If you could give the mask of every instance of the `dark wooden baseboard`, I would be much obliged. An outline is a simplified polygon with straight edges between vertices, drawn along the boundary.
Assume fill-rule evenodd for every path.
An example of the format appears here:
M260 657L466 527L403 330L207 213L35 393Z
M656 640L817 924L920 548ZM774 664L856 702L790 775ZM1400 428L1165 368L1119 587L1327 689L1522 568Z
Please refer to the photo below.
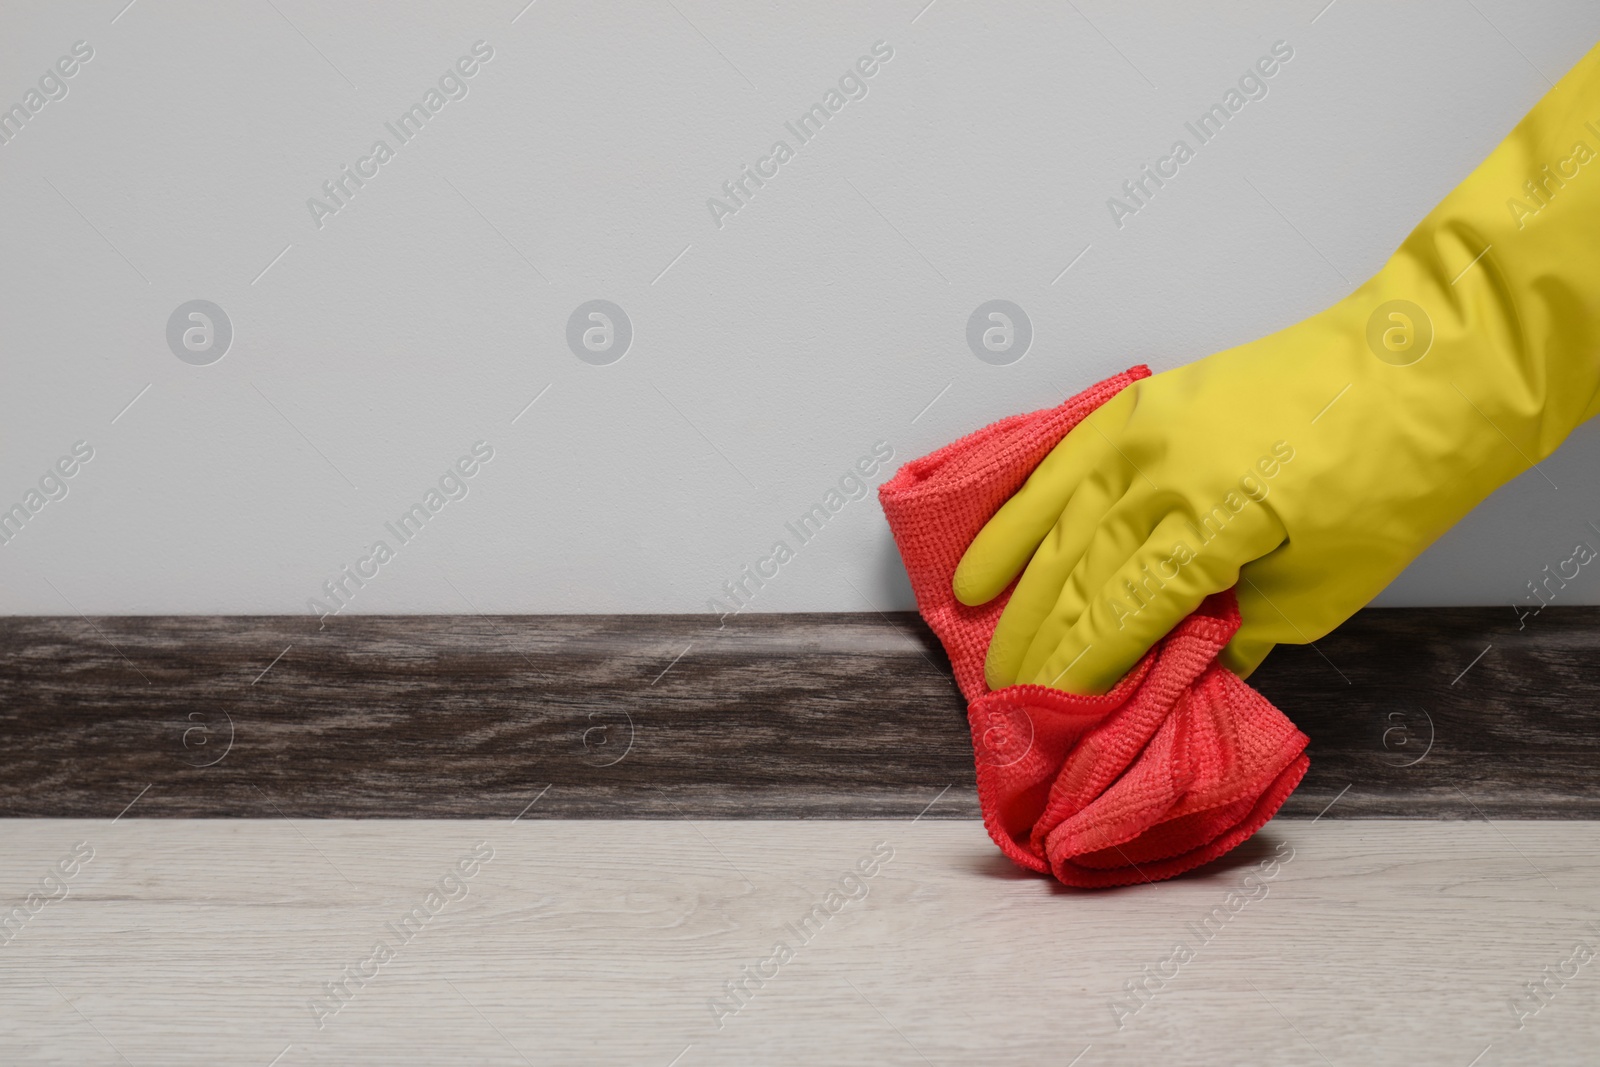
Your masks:
M711 616L343 616L322 627L304 617L0 617L0 816L191 817L937 818L978 815L965 711L937 642L914 614L740 615L719 629ZM1295 817L1600 818L1600 608L1550 608L1520 629L1510 609L1368 609L1313 647L1281 647L1251 680L1312 738L1310 774L1282 811Z

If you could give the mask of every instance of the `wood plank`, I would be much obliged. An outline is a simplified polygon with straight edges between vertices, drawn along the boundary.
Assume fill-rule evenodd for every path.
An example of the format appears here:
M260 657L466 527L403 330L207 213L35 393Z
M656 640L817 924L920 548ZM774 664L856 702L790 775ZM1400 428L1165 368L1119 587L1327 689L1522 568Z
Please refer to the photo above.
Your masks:
M549 785L528 818L796 818L973 817L977 810L964 708L937 643L914 614L739 615L719 629L709 616L343 616L321 629L307 617L0 618L0 728L9 766L0 781L0 815L113 815L139 794L139 816L489 817L514 815ZM1251 680L1312 737L1312 771L1283 814L1343 816L1599 818L1600 608L1549 608L1520 632L1510 609L1365 610L1314 648L1282 646Z
M1593 1064L1600 1031L1600 963L1570 963L1577 942L1600 949L1600 823L1279 820L1224 861L1174 881L1103 892L1072 892L1010 867L971 820L777 822L264 820L136 820L16 820L0 825L0 899L9 906L82 841L94 855L6 944L0 1063L307 1067L316 1064L656 1065L837 1064L1108 1064L1453 1065ZM428 905L426 895L483 842L494 855ZM725 991L749 966L768 976L740 1004ZM857 898L826 912L830 888ZM403 941L390 932L420 905ZM393 958L368 964L381 938ZM769 964L780 939L795 955ZM1526 992L1530 982L1546 982L1542 1003ZM874 875L843 882L865 860ZM1142 980L1149 994L1135 1001L1127 987ZM1192 958L1169 963L1180 941Z
M1508 608L1366 609L1313 646L1279 646L1251 681L1311 737L1312 771L1284 809L1286 815L1314 815L1348 785L1353 788L1329 811L1330 816L1600 818L1600 610L1592 607L1548 608L1519 631L1516 613Z
M749 615L718 629L708 616L430 617L346 616L322 631L302 618L12 618L0 623L7 655L0 665L0 732L13 756L0 788L0 814L111 814L153 782L138 811L150 816L316 815L451 817L514 815L544 786L554 787L532 815L551 817L791 816L814 817L914 814L947 785L970 798L973 775L962 707L932 636L907 617ZM217 760L232 723L232 748Z

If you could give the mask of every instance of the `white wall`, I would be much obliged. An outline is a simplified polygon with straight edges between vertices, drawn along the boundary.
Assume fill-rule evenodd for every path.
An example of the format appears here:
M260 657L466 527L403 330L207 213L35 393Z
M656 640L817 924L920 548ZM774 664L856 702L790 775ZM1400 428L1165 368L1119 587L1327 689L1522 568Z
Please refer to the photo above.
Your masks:
M784 530L881 439L902 462L1001 415L1047 404L1131 363L1170 367L1287 324L1334 301L1365 276L1600 35L1600 7L1588 0L1294 3L933 2L748 5L713 0L368 4L254 0L218 6L162 0L7 3L0 17L0 104L16 102L78 40L94 55L0 152L0 506L10 506L79 440L95 455L0 553L0 611L16 613L294 613L374 541L477 440L495 456L353 599L352 612L695 612ZM1506 487L1424 557L1382 598L1388 604L1508 603L1600 520L1600 427L1587 427L1545 466L1559 491L1534 474ZM858 610L912 606L881 514L873 496L850 504L759 593L756 610ZM1280 38L1295 57L1153 203L1118 230L1105 201ZM1036 329L1027 357L1006 367L980 362L964 339L972 309L995 297L1022 305ZM603 367L578 360L564 339L569 314L595 297L623 307L636 334L624 359ZM190 299L214 301L232 322L232 346L217 363L190 366L168 349L167 318ZM784 129L880 40L894 50L866 87L805 146ZM385 130L479 40L494 53L408 144ZM716 226L706 200L782 138L797 151L745 208ZM319 229L306 202L381 137L395 154ZM1600 602L1600 580L1573 585L1570 602Z

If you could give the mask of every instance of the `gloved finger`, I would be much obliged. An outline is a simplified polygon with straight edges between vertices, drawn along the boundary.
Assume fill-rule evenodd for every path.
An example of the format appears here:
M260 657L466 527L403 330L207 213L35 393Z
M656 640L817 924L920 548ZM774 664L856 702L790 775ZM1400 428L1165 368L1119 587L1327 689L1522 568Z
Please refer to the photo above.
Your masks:
M1151 524L1161 514L1143 503L1136 492L1129 492L1098 526L1088 547L1057 591L1056 600L1045 618L1041 620L1015 675L1019 678L1036 677L1045 660L1057 649L1062 639L1081 617L1090 600L1116 571L1148 541L1152 533Z
M1024 658L1040 626L1058 602L1064 584L1120 495L1121 479L1110 482L1097 474L1081 482L1050 532L1039 545L1004 610L992 636L985 664L986 681L991 689L1001 689L1014 683Z
M1227 668L1242 679L1247 679L1277 645L1269 640L1254 639L1244 636L1241 627L1241 633L1236 634L1219 654L1218 659Z
M1107 452L1121 464L1114 449L1107 446L1107 435L1125 422L1134 399L1135 386L1131 386L1099 408L1075 428L1046 456L1020 489L995 513L968 547L953 576L952 585L957 600L971 607L993 600L1020 573L1044 537L1052 529L1077 488L1091 472L1104 465Z
M1322 574L1323 568L1305 558L1305 550L1289 541L1271 553L1242 568L1236 591L1242 626L1220 656L1225 666L1244 679L1254 671L1277 644L1306 644L1321 638L1328 632L1327 591L1320 581L1307 577Z
M1183 513L1169 513L1142 547L1130 556L1091 599L1085 610L1032 675L1023 674L1023 680L1082 694L1102 694L1111 688L1147 651L1196 608L1205 597L1235 585L1241 565L1272 551L1283 540L1282 528L1266 509L1256 508L1236 516L1226 536L1196 547L1191 521Z

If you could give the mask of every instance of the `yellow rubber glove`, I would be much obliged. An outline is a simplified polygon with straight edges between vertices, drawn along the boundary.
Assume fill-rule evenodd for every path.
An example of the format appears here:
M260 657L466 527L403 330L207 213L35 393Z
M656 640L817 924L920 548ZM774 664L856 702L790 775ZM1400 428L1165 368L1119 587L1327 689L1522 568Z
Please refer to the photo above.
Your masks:
M1565 76L1476 170L1426 217L1377 275L1336 306L1279 333L1137 382L1092 414L1066 437L971 543L953 579L954 593L968 606L990 601L1027 567L996 629L985 666L990 688L1030 682L1084 694L1104 692L1207 595L1236 585L1243 624L1223 654L1224 664L1246 677L1277 643L1314 642L1362 607L1433 541L1500 485L1545 457L1600 406L1600 47Z

